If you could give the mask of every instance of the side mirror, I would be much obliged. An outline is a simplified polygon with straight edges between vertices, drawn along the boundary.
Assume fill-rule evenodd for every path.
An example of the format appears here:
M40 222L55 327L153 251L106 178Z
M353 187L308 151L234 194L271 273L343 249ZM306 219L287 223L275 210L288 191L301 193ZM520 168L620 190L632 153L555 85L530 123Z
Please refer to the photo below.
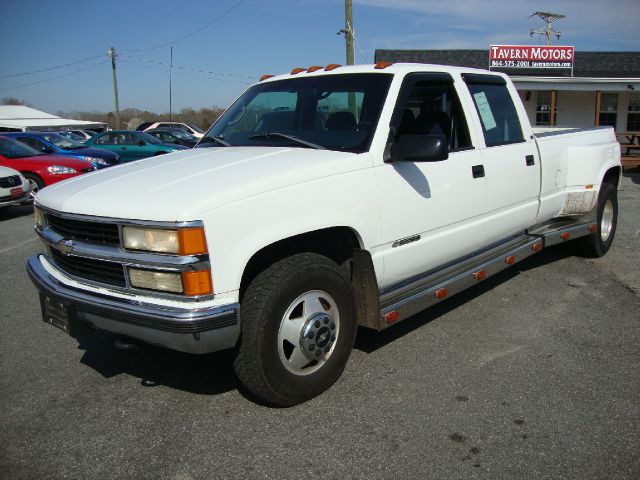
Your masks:
M392 157L393 161L431 162L446 160L448 157L448 143L445 134L406 134L400 136L397 142L392 148Z

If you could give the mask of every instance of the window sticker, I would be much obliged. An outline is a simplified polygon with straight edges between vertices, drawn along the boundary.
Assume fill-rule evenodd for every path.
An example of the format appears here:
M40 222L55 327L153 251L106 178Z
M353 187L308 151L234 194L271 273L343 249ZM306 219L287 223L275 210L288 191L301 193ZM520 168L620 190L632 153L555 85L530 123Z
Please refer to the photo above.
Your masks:
M482 121L486 131L492 130L497 127L495 120L486 96L484 92L480 92L473 95L475 101Z

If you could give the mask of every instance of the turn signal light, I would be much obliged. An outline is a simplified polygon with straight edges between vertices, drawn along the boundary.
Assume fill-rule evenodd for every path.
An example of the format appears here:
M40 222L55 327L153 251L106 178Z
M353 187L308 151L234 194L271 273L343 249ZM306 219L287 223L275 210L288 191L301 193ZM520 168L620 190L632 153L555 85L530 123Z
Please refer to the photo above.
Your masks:
M290 75L295 75L299 73L303 72L307 69L305 68L294 68L290 73L292 74Z
M570 239L571 236L570 233L566 232L564 234L563 232L560 236L561 239L566 240Z
M183 293L188 296L206 295L213 293L213 287L209 270L203 270L199 271L181 272L183 288Z
M505 259L505 263L508 263L506 264L511 265L515 263L516 261L516 257L512 255L510 256L509 256Z
M329 64L323 69L326 71L330 71L340 67L342 66L339 64Z
M382 61L383 62L378 62L376 63L374 68L377 69L384 69L394 64L392 62L388 62Z
M481 271L474 272L473 275L474 279L479 280L484 280L482 279L486 278L486 272L483 270L479 270Z
M204 230L202 227L194 227L192 228L188 228L178 229L179 247L179 255L189 255L204 254L208 252Z
M314 72L323 68L324 67L320 66L315 65L317 66L312 66L307 69L308 74L309 73Z
M274 77L274 75L269 74L265 74L261 76L259 80L261 82L267 79Z
M445 288L440 288L434 292L434 296L439 299L443 299L447 297L448 295L448 290Z
M395 310L390 312L386 313L384 317L387 324L392 324L399 320L399 312Z
M593 224L588 227L589 232L594 233L596 233L598 229L598 228L596 224Z

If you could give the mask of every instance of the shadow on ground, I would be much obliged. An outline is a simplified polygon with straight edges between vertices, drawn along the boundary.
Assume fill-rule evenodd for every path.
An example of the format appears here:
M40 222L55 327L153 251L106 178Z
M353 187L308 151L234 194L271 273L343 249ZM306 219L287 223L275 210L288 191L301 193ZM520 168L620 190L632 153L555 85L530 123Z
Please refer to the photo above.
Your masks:
M22 217L33 214L33 204L24 205L12 206L0 209L0 222L17 218Z

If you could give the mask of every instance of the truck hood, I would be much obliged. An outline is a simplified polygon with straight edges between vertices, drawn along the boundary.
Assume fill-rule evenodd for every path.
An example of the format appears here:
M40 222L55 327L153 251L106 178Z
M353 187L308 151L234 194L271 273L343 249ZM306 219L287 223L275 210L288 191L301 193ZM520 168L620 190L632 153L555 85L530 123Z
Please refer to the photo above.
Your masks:
M301 148L255 147L218 147L192 149L124 164L77 177L42 190L38 193L37 202L45 207L64 212L90 215L143 220L174 221L199 220L204 212L273 190L355 170L363 166L362 161L356 161L357 154Z

